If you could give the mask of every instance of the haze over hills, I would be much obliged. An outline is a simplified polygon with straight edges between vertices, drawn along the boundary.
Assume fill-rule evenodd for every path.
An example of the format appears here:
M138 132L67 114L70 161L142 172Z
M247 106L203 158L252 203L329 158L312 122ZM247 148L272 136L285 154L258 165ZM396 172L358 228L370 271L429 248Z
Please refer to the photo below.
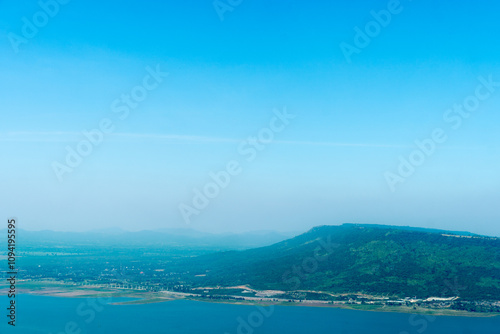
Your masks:
M271 231L258 231L234 234L230 233L222 234L213 234L190 229L169 229L147 230L132 232L117 228L94 230L87 232L63 232L46 230L38 231L18 230L19 245L26 247L52 247L56 246L65 247L88 247L105 246L128 247L144 247L148 246L157 247L196 248L202 248L218 250L241 249L246 249L270 245L288 238L293 235ZM8 231L3 229L0 234L4 234Z
M273 232L260 232L235 235L215 235L189 230L141 231L137 232L117 231L84 232L19 231L19 251L27 253L25 271L34 277L70 278L73 282L80 281L118 282L124 277L111 274L127 266L127 281L143 284L170 285L181 284L185 287L228 286L248 285L259 290L308 291L325 291L333 293L358 293L405 297L458 297L471 300L500 300L500 239L470 233L394 226L346 224L338 226L319 226L292 238ZM166 274L158 277L158 270Z
M247 284L257 289L328 291L338 293L362 293L378 295L429 297L451 297L458 296L463 299L500 300L500 238L485 237L463 232L458 233L436 230L419 229L404 227L345 224L340 226L320 226L296 237L265 247L243 251L234 251L204 255L184 263L198 278L192 282L200 286L231 286Z

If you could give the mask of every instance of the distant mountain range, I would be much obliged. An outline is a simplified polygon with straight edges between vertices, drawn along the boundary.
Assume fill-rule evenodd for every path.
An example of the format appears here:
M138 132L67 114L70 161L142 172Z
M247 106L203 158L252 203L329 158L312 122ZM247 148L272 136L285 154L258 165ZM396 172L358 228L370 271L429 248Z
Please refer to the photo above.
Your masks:
M463 299L486 300L500 300L500 239L467 233L394 226L345 224L340 226L320 226L293 238L265 247L242 251L234 251L209 254L186 260L180 266L189 268L191 274L196 277L191 283L198 286L234 286L247 284L257 289L328 291L338 293L359 293L426 298L432 296L444 298L458 296Z
M82 232L62 232L46 230L36 231L18 230L18 242L20 246L32 248L41 247L94 247L105 246L128 247L147 247L198 248L219 250L240 249L246 249L270 245L284 240L294 235L270 231L258 231L234 234L230 233L220 234L212 234L190 229L170 229L148 230L133 232L126 231L118 228L112 228ZM7 230L3 229L0 234L5 234Z

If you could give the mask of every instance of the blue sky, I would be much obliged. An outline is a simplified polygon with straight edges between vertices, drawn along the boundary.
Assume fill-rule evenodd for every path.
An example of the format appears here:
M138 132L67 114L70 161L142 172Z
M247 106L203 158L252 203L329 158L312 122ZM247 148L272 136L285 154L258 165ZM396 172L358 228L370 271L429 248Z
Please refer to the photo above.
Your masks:
M500 46L494 39L500 29L497 15L500 5L493 1L434 2L429 0L400 1L398 14L347 61L340 47L342 42L355 46L355 26L363 30L374 18L370 11L387 10L390 1L333 2L329 1L273 3L259 0L245 0L219 16L211 1L74 1L59 5L59 11L30 38L13 49L12 34L23 37L24 16L31 24L41 8L37 1L0 1L0 91L2 110L0 116L0 156L1 212L4 217L16 216L24 229L84 230L117 226L132 230L177 227L187 227L217 232L271 229L301 231L316 225L350 222L421 226L500 235L498 204L500 197L499 120L500 87L491 93L456 129L442 118L448 109L475 94L480 77L500 82ZM112 120L114 128L73 171L65 174L61 183L53 169L53 162L64 163L67 145L75 149L85 138L81 131L95 129L104 118ZM405 181L391 189L386 180L386 172L397 173L399 157L408 158L417 148L414 141L428 139L438 127L448 136ZM123 121L110 104L142 83L149 67L169 73ZM285 109L295 116L250 163L237 149L267 126L275 115L272 111ZM242 171L201 210L193 208L194 189L201 189L211 181L209 173L223 170L232 159L241 163ZM184 203L198 211L187 225L178 206Z

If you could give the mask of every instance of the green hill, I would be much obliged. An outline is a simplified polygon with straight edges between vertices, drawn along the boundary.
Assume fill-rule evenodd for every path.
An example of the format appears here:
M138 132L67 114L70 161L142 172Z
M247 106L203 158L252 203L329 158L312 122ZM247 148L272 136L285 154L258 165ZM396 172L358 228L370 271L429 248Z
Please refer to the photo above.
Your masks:
M468 233L460 233L435 230L424 230L378 225L374 226L345 224L340 226L320 226L294 238L270 246L243 251L232 251L201 256L181 265L197 276L192 284L199 286L231 286L247 284L257 289L302 290L327 291L337 293L360 293L417 298L458 296L464 300L500 300L500 239L480 236Z

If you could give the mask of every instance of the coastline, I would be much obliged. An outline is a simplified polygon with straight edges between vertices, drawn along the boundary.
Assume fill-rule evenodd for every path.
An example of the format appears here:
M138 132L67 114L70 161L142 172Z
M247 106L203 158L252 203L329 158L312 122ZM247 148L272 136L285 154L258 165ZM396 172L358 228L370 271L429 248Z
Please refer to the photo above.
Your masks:
M20 282L18 293L21 294L67 298L131 298L135 299L123 302L112 302L111 305L141 305L145 304L166 302L176 300L190 300L209 303L218 303L238 305L267 305L305 307L337 308L357 311L380 312L427 315L434 316L449 316L483 318L495 317L500 316L500 314L490 312L486 313L472 312L448 309L436 309L417 307L400 306L349 304L330 304L323 301L292 302L267 300L258 298L253 300L247 299L243 300L225 299L213 299L205 298L195 294L165 291L159 292L151 292L110 288L99 288L76 286L58 282ZM3 285L0 285L0 293L5 295L6 290Z

